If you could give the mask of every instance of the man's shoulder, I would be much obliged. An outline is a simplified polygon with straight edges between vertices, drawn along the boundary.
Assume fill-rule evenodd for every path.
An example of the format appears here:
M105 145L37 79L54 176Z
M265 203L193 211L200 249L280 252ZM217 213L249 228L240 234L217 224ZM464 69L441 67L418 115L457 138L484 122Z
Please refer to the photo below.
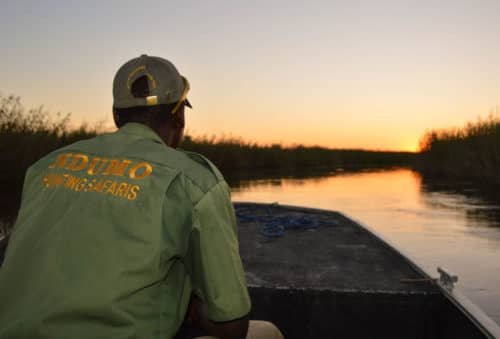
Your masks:
M86 144L91 142L99 136L97 136L92 138L80 140L69 144L54 150L43 156L31 165L30 168L34 168L41 167L45 168L48 164L52 163L59 153L70 152L74 149L80 149L79 145Z
M215 164L214 164L207 158L201 154L194 152L182 150L177 150L180 152L184 154L191 160L201 165L204 169L209 171L215 178L218 181L223 181L224 179L223 175L222 174L216 166Z
M185 177L199 187L205 192L220 182L224 181L224 177L218 169L209 159L198 153L178 149L177 152L181 154L186 160L184 166L182 166L181 171Z

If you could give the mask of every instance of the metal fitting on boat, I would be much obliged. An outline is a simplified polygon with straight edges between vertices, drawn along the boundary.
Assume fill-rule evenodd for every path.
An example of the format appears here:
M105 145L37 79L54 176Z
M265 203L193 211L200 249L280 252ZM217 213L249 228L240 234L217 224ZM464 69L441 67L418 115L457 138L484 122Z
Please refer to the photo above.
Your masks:
M438 281L440 285L450 292L452 292L454 288L454 284L459 281L458 280L458 276L456 275L451 274L447 269L440 267L438 267L437 270L440 275L439 279Z

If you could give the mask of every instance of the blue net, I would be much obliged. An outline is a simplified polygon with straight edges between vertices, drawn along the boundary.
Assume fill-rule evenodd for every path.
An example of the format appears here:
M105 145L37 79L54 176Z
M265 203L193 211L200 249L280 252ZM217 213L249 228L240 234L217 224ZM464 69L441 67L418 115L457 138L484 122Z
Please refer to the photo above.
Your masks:
M235 210L237 219L240 223L251 222L255 222L261 225L259 232L262 235L271 238L275 238L284 236L286 230L306 230L315 229L322 226L330 227L336 224L332 221L324 221L317 217L308 215L299 215L299 216L290 214L288 215L278 215L273 212L273 205L270 205L267 209L267 214L255 214L256 210L243 206L237 206Z

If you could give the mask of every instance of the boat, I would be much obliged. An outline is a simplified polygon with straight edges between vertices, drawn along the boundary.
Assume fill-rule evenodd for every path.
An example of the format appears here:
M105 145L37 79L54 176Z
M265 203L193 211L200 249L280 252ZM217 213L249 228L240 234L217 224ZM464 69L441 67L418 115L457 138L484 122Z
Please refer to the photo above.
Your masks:
M494 321L455 288L457 277L444 268L438 268L438 277L418 266L411 258L368 227L339 212L284 205L236 202L234 206L238 222L239 245L252 303L251 319L268 320L277 325L287 339L304 338L457 338L500 338L500 328Z

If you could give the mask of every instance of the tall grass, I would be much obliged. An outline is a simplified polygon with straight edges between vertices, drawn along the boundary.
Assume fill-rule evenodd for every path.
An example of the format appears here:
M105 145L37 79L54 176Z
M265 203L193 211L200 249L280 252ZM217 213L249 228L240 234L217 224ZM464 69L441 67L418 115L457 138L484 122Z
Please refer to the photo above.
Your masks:
M0 185L1 189L0 196L0 203L2 207L2 216L11 216L17 213L24 175L28 167L41 157L56 149L76 141L94 136L98 133L98 128L93 128L83 125L76 129L70 129L68 126L70 115L60 115L52 116L41 106L37 108L26 110L22 105L19 97L11 96L4 96L0 95L0 143L1 165Z
M464 127L426 131L420 142L421 155L418 168L427 175L467 178L490 183L500 183L500 115L491 113L487 118L467 123Z

